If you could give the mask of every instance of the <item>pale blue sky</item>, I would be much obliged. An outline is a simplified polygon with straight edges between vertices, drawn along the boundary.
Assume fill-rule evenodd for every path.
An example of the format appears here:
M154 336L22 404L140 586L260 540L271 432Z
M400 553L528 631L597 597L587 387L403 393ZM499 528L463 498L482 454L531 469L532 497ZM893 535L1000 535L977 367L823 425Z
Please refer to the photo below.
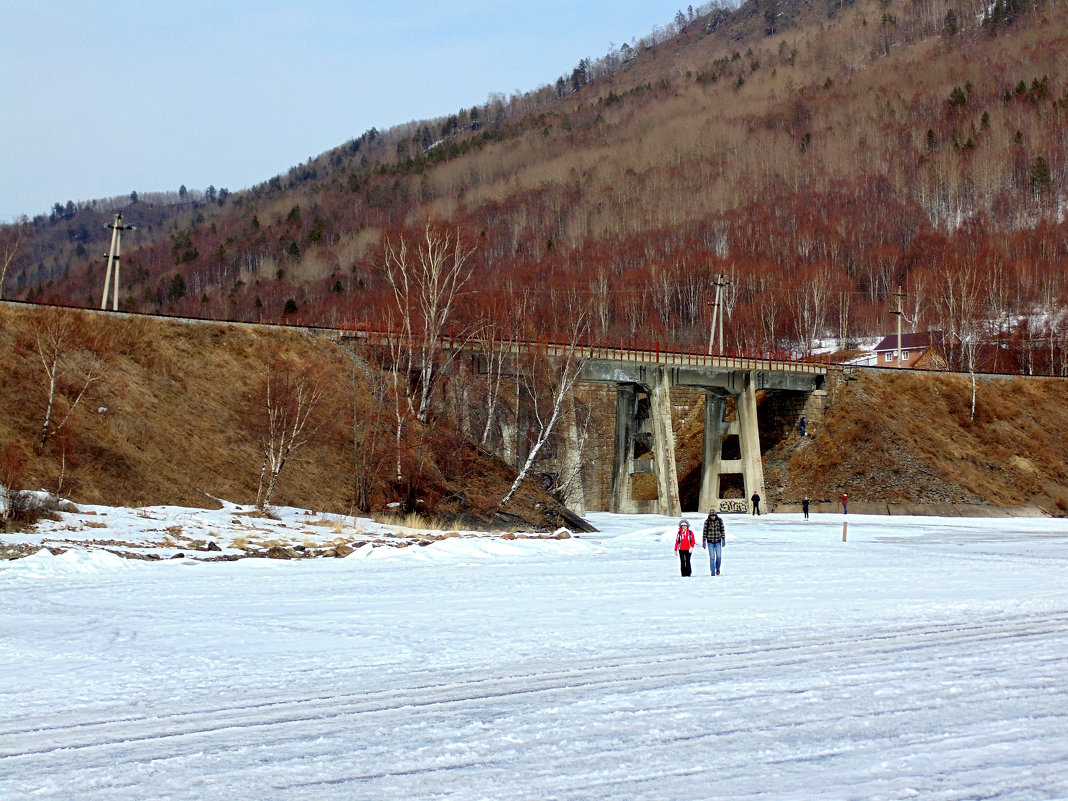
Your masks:
M232 192L256 184L374 127L382 129L412 120L437 117L486 101L489 92L529 91L568 74L582 57L596 58L672 22L679 0L487 0L388 2L211 2L0 0L0 221L46 212L52 204L140 192L228 187Z

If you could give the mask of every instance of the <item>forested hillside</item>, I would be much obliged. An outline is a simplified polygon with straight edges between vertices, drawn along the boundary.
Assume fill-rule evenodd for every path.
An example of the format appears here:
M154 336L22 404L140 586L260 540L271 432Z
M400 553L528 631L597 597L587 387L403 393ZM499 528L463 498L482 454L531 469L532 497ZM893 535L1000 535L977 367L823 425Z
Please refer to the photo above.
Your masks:
M382 326L401 315L386 274L385 245L416 234L430 218L457 230L471 249L472 274L453 324L520 319L538 331L566 335L569 323L561 304L590 310L589 338L613 341L632 337L692 344L708 341L712 276L727 274L728 343L751 348L805 350L829 336L844 350L861 337L891 333L900 284L908 330L940 330L949 344L983 340L1007 346L1000 370L1068 374L1068 221L1063 217L1068 174L1068 5L1038 0L971 2L751 0L734 11L718 7L678 16L662 35L577 66L539 89L380 132L373 129L246 192L208 189L79 204L58 202L51 216L29 222L3 285L4 297L95 307L100 304L109 221L116 210L138 228L124 237L120 308L219 319L287 321L293 324ZM961 367L962 347L949 355Z

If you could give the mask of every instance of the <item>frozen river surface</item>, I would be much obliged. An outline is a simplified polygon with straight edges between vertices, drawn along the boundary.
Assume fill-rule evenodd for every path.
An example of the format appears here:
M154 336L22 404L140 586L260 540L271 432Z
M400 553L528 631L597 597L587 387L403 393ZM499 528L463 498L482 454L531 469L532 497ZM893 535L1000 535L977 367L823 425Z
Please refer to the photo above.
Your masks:
M849 542L841 542L842 517L729 517L722 576L713 578L699 549L691 579L681 579L672 549L675 521L651 516L591 515L602 532L570 540L448 539L424 548L367 548L347 559L135 562L84 549L0 564L0 799L457 799L978 799L1068 799L1068 520L850 517Z

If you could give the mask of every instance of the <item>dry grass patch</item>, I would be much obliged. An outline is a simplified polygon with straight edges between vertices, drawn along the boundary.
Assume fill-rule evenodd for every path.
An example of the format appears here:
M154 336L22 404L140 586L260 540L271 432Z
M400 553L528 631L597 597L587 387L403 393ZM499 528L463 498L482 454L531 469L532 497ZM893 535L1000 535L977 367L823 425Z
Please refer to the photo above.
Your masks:
M1053 513L1058 513L1059 487L1068 484L1068 415L1063 414L1065 382L1045 379L977 379L976 419L971 419L971 380L967 375L888 372L859 374L856 379L836 384L823 422L807 442L785 442L766 453L766 476L770 490L784 500L806 495L833 498L844 488L857 500L986 502L1006 506L1036 504Z
M413 512L402 515L396 514L372 515L372 519L378 523L403 529L422 531L432 530L441 531L449 528L449 522L436 517L425 517Z

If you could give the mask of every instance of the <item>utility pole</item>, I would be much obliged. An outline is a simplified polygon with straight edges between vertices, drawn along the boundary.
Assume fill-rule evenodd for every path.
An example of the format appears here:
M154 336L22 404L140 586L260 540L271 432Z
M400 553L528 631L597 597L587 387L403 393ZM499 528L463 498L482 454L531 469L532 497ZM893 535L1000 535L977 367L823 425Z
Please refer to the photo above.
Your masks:
M894 296L898 299L897 309L890 312L897 317L897 331L896 354L896 362L898 367L901 367L901 349L902 327L902 321L904 314L902 307L902 303L905 296L900 285Z
M114 222L104 226L113 230L106 271L105 283L100 310L106 310L110 282L112 277L112 268L114 268L113 310L118 311L119 281L119 269L121 242L121 230L136 230L135 226L127 225L122 223L122 215L120 211L115 216Z
M713 313L708 350L708 356L713 354L718 322L719 351L721 354L724 348L723 325L723 290L732 283L726 274L717 274L714 281L710 282L710 286L716 286L716 294L713 303Z

